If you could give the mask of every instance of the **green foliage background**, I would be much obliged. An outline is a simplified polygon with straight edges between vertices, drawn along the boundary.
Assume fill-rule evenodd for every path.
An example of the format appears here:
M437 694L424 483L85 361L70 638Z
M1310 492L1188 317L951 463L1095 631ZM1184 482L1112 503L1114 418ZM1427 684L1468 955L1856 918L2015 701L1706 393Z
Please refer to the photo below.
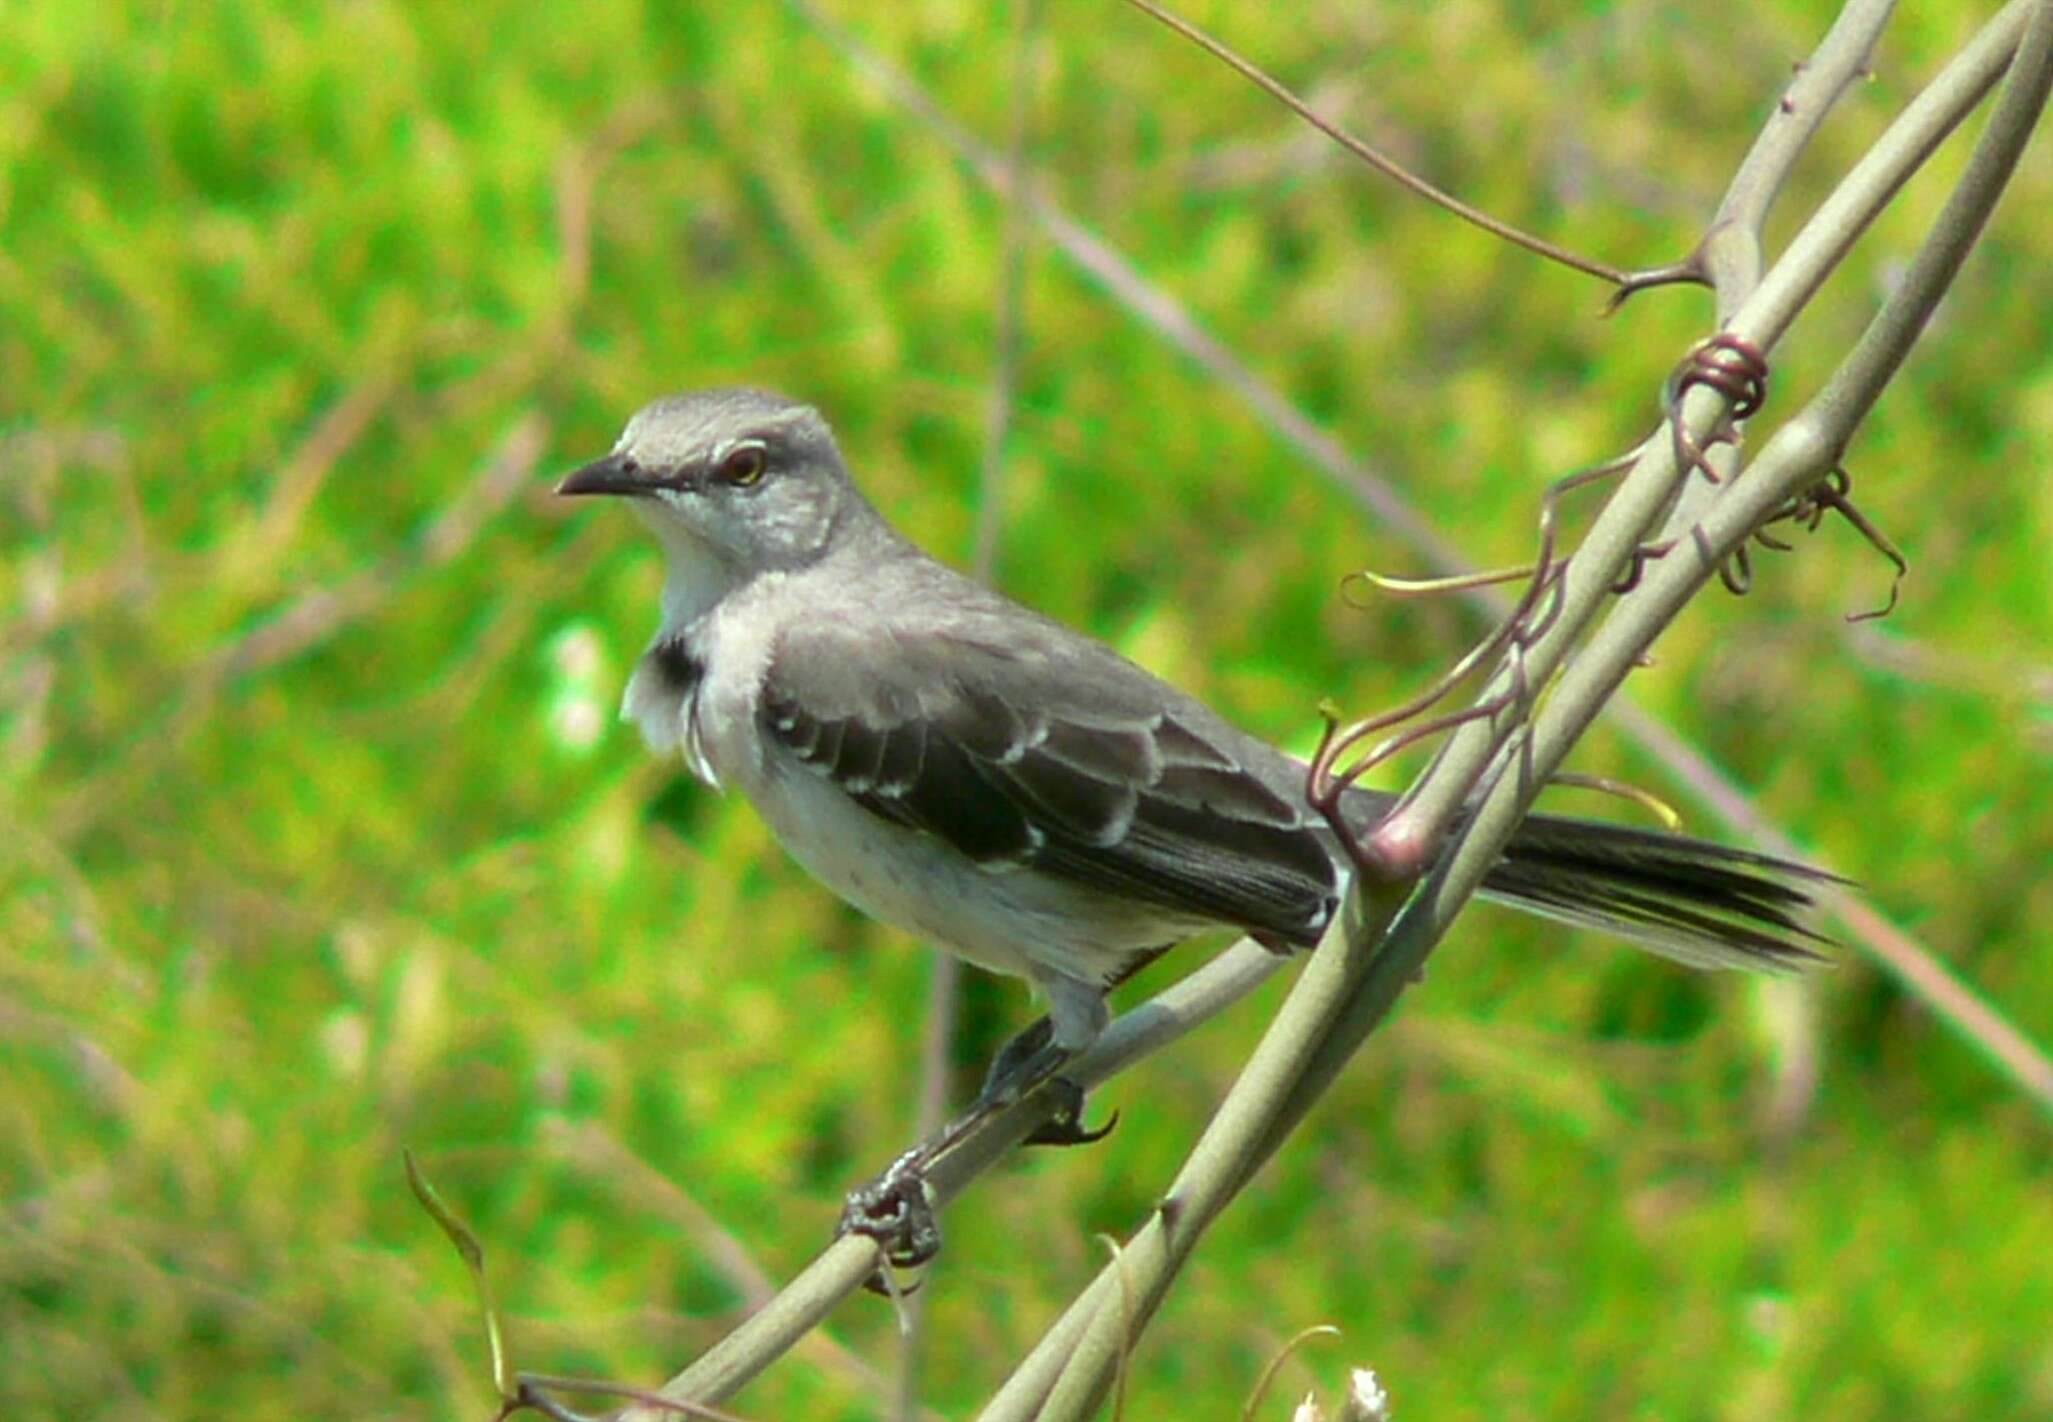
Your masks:
M645 755L611 709L654 615L656 552L619 510L556 505L549 477L607 446L629 410L671 388L751 380L815 398L880 504L937 552L968 556L1002 251L1003 209L791 11L776 3L53 3L0 8L0 1409L8 1416L481 1417L492 1407L466 1278L402 1184L408 1144L486 1241L522 1365L654 1382L733 1323L742 1298L686 1197L781 1277L823 1241L841 1191L909 1134L927 951L838 905L781 857L752 813ZM1213 1238L1133 1364L1130 1417L1229 1417L1282 1338L1320 1321L1346 1332L1285 1370L1287 1392L1374 1363L1408 1419L2053 1417L2053 1156L2046 1118L1857 955L1792 991L1693 975L1548 926L1478 909L1394 1023ZM1917 563L1896 617L1857 634L1839 616L1881 598L1887 570L1839 526L1765 563L1751 599L1706 598L1632 690L2035 1035L2053 1041L2053 480L2052 174L2042 142L1939 321L1853 452L1863 499ZM1123 6L1049 0L1036 88L1037 162L1049 188L1487 563L1524 555L1541 484L1644 433L1662 375L1708 317L1700 293L1658 293L1601 322L1599 289L1464 230L1336 158L1262 97ZM1021 598L1112 640L1266 734L1305 744L1323 695L1365 709L1416 685L1478 630L1453 604L1344 604L1342 575L1417 560L1051 250L1035 246L998 579ZM1629 265L1684 251L1827 5L1697 9L1676 4L1219 4L1192 13L1481 205ZM1259 1031L1279 987L1102 1094L1123 1124L1101 1147L1021 1159L960 1205L931 1281L930 1403L963 1416L1148 1206ZM1008 17L964 0L838 9L978 133L1005 133ZM1968 6L1904 13L1785 204L1799 213L1970 28ZM1905 193L1777 364L1783 410L1828 368L1943 195L1932 178ZM817 1346L780 1365L735 1404L761 1418L879 1417L886 1389ZM1030 1006L1014 985L974 983L955 1092ZM890 1310L865 1298L835 1315L835 1336L886 1377L898 1351ZM1678 793L1654 764L1599 733L1577 763Z

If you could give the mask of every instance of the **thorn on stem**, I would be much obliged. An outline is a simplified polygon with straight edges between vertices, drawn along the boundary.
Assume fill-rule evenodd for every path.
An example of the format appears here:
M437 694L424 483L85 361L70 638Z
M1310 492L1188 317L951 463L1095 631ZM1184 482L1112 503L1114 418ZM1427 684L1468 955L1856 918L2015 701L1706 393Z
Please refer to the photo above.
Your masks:
M1699 249L1683 259L1660 266L1627 273L1616 285L1601 315L1607 319L1621 309L1630 298L1644 291L1667 285L1688 284L1709 286L1709 278Z

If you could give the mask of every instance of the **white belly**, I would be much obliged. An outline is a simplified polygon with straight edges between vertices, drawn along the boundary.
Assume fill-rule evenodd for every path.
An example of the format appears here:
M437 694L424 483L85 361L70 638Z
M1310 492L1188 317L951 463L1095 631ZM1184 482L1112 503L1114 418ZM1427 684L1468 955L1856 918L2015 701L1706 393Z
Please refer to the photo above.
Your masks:
M732 780L747 793L787 851L825 884L870 915L926 939L988 969L1019 976L1044 977L1051 973L1101 984L1118 975L1134 954L1186 937L1204 925L1172 921L1158 911L1047 878L1028 869L988 870L926 835L873 815L811 769L793 761Z

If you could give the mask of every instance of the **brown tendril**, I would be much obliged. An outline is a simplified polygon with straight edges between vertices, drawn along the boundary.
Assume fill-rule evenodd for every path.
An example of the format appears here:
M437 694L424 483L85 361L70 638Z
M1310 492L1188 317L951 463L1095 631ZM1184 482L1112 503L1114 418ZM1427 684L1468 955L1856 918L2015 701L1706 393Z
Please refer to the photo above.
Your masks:
M1663 399L1678 468L1699 471L1712 485L1723 482L1707 459L1708 447L1737 441L1737 425L1758 411L1765 402L1769 369L1765 355L1753 343L1726 331L1701 340L1678 364L1664 384ZM1701 384L1726 397L1731 406L1708 438L1708 445L1699 445L1684 426L1682 404L1689 390Z
M1895 572L1884 605L1867 611L1845 614L1848 622L1861 622L1887 616L1897 605L1902 581L1910 567L1900 549L1850 500L1851 478L1843 466L1836 466L1809 489L1793 497L1764 517L1748 536L1752 543L1776 552L1793 552L1794 545L1768 530L1785 523L1815 533L1828 512L1837 513L1855 527L1867 541L1893 565ZM1678 539L1644 543L1635 549L1624 572L1610 590L1615 594L1629 593L1641 583L1648 564L1666 556L1678 543ZM1716 564L1721 584L1737 597L1747 595L1753 584L1752 557L1744 542ZM1699 525L1689 532L1699 554L1708 563L1715 559L1707 536Z
M1633 456L1629 456L1573 473L1551 484L1541 501L1539 551L1532 567L1418 581L1393 579L1367 572L1352 573L1342 587L1363 582L1401 596L1468 590L1521 577L1529 578L1526 589L1509 613L1477 644L1423 691L1392 709L1345 725L1331 708L1321 708L1327 724L1307 772L1307 801L1328 821L1362 871L1387 872L1390 868L1371 854L1341 812L1344 795L1363 775L1407 748L1472 721L1495 718L1507 710L1530 704L1532 691L1526 669L1526 652L1556 626L1565 604L1564 575L1568 560L1556 556L1559 504L1567 494L1624 470ZM1420 717L1484 664L1500 655L1507 659L1508 686L1463 710L1442 713L1387 736L1355 755L1372 737ZM1409 790L1379 820L1386 823L1411 802ZM1530 741L1521 747L1522 764L1530 777Z

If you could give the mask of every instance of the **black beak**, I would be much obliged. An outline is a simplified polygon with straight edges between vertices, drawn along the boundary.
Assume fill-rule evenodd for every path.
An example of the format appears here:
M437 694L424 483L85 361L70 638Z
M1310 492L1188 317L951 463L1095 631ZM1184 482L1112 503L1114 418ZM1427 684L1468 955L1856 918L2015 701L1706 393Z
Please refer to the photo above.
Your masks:
M610 454L603 458L578 468L562 479L556 487L555 493L560 496L601 495L644 495L652 492L657 482L637 465L617 454Z

